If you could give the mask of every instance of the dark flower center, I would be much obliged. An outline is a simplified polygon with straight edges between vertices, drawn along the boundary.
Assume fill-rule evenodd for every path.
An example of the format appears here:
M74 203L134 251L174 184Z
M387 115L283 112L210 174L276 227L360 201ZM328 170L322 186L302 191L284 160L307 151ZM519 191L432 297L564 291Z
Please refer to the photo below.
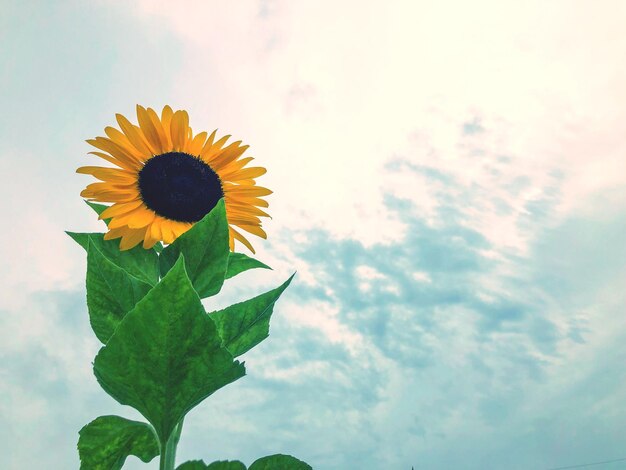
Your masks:
M138 182L142 200L149 209L168 219L185 222L197 222L212 210L223 195L220 179L214 170L199 158L180 152L168 152L149 159L139 173Z

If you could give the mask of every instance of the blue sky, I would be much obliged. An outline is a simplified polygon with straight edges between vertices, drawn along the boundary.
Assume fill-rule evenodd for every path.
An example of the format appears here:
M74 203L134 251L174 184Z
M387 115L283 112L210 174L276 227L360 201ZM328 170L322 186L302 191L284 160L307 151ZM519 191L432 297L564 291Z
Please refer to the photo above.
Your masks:
M181 2L0 2L0 99L5 111L0 118L0 205L5 221L0 252L5 267L0 274L0 468L77 468L76 431L101 413L140 418L98 389L90 364L100 345L88 327L84 286L85 253L62 232L98 230L99 225L78 195L88 179L73 170L91 160L84 139L99 135L119 111L131 117L135 104L188 109L194 130L217 128L251 144L251 154L269 170L262 182L272 190L267 242L257 241L258 258L274 267L274 272L246 272L226 285L220 297L206 301L208 309L242 299L282 283L295 269L299 274L277 306L269 340L245 355L248 375L201 404L186 420L179 458L240 459L248 464L259 456L279 452L295 454L319 469L544 469L624 458L626 382L622 373L626 352L626 244L626 140L624 3L617 1L592 6L586 2L431 2ZM130 457L125 469L158 468ZM593 468L624 468L623 460Z

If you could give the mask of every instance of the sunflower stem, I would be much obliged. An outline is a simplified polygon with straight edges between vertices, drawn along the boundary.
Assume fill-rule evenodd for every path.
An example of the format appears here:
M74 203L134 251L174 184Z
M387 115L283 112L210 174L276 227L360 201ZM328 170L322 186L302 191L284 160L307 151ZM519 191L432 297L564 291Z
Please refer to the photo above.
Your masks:
M167 442L161 444L161 450L159 470L175 470L175 463L177 446L179 442L183 425L183 419L176 425Z

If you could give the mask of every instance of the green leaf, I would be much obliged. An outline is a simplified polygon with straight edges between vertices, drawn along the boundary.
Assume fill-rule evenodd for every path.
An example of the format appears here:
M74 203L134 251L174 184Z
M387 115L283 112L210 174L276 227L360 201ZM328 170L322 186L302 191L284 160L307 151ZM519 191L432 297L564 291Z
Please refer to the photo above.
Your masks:
M261 262L242 253L231 252L229 256L225 278L227 279L231 278L240 273L251 269L258 268L271 269L269 266Z
M292 456L281 454L276 454L270 456L264 457L257 460L250 466L248 470L312 470L312 467L304 462L299 460Z
M99 352L94 361L94 372L102 388L120 403L134 407L153 425L162 445L166 443L173 429L186 413L215 391L245 375L245 369L221 344L221 339L212 320L206 313L186 273L182 255L172 269L124 318L106 345Z
M131 275L107 259L88 238L88 250L86 284L87 294L87 303L91 325L94 332L100 341L106 344L113 333L126 314L134 308L138 301L144 297L152 287L150 285Z
M292 456L281 454L277 454L261 458L251 465L248 470L312 470L312 467L304 462L299 460ZM180 465L176 470L246 470L246 466L241 461L217 461L208 465L200 460L186 462Z
M242 462L238 461L216 461L206 466L206 470L246 470L246 466Z
M207 466L202 460L197 460L193 461L188 461L180 465L175 469L177 470L206 470Z
M147 250L140 245L125 251L120 251L119 246L119 240L104 240L104 233L83 233L65 232L87 251L89 241L109 260L132 275L152 285L157 284L159 277L158 253L153 249Z
M243 302L232 305L222 310L216 311L209 314L214 321L222 338L224 345L235 358L246 352L269 336L269 324L275 303L293 279L294 274L284 283L280 287Z
M90 207L99 215L101 215L103 211L110 207L111 206L109 206L85 200L86 204ZM112 219L108 218L106 219L102 219L108 227L109 222Z
M81 463L80 470L120 470L129 455L134 455L146 463L150 461L159 454L159 444L153 431L149 425L144 423L128 420L118 416L100 416L79 431L78 449Z
M179 466L176 470L246 470L246 466L242 462L238 461L217 461L212 463L208 465L201 461L189 461L184 463Z
M199 296L203 298L213 295L219 292L223 284L229 255L229 235L224 202L222 198L212 211L185 233L164 249L159 257L160 261L161 276L165 275L179 258L181 253L185 258L185 266L190 279Z

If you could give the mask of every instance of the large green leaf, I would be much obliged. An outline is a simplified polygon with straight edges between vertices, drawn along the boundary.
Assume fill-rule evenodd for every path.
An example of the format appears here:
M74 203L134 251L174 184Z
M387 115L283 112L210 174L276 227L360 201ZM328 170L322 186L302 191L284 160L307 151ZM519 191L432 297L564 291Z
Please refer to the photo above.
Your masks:
M293 274L287 281L277 288L246 301L232 305L222 310L216 311L209 314L216 324L224 345L235 358L246 352L269 336L269 324L275 303L294 277Z
M281 454L276 454L270 456L264 457L257 460L251 465L248 470L312 470L312 467L304 462L299 460L292 456Z
M224 202L222 198L212 211L185 233L179 237L162 251L159 258L160 262L161 275L163 276L170 270L181 254L185 256L185 266L190 279L199 296L203 298L213 295L219 292L223 284L227 267L229 252L229 235Z
M245 369L221 344L221 339L211 318L205 313L199 297L193 288L185 270L184 260L182 255L172 269L124 318L106 345L99 352L94 361L94 372L103 389L122 404L133 406L153 425L162 444L166 442L175 426L187 412L215 391L245 375Z
M132 275L152 285L157 284L159 277L158 253L154 249L146 250L140 245L125 251L120 251L119 246L119 240L104 240L104 233L83 233L65 232L87 251L89 242L90 242L107 258L112 262Z
M184 463L179 466L176 470L246 470L246 466L242 462L238 461L217 461L207 465L202 461L195 460L197 461L189 461Z
M180 465L175 469L177 470L206 470L207 465L201 460L196 460L192 461L188 461Z
M231 278L240 273L251 269L258 268L271 269L270 267L263 263L242 253L231 252L229 256L225 278L227 279Z
M146 463L150 461L159 454L159 444L153 431L149 425L144 423L128 420L118 416L101 416L85 426L79 432L78 450L81 462L80 470L120 470L129 454L136 456Z
M144 297L152 287L148 284L136 278L107 259L88 238L88 250L86 284L88 308L91 326L98 339L105 345L125 315L134 308L138 301Z
M206 470L246 470L246 466L242 462L238 461L216 461L206 466Z

